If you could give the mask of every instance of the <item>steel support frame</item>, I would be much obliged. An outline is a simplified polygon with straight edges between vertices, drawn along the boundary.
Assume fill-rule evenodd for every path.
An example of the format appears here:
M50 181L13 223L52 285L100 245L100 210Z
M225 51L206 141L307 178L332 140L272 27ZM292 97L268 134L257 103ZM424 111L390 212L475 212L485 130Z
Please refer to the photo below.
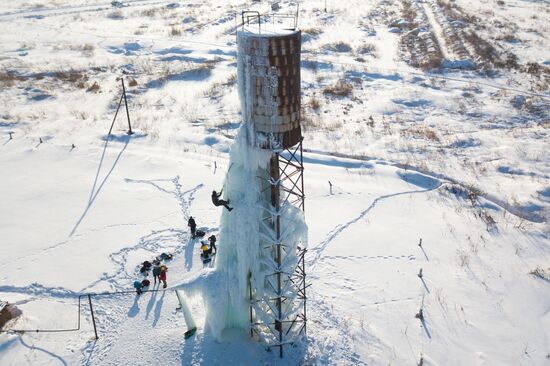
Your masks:
M269 296L265 293L263 298L255 298L255 292L252 287L251 276L249 276L250 320L250 334L252 338L255 334L269 348L279 348L279 354L282 359L284 346L291 344L301 335L307 332L307 305L305 259L306 250L297 243L296 248L296 260L292 272L284 271L281 266L285 256L288 245L283 242L284 225L280 216L281 208L289 203L305 212L305 198L303 174L304 173L302 138L299 143L290 148L282 150L273 149L269 165L269 178L259 177L267 182L267 186L262 193L267 195L269 189L270 207L265 207L262 219L271 228L274 235L267 248L273 261L273 272L266 276L266 281L269 285L274 296ZM261 322L255 315L259 310L269 314L272 320L268 322ZM293 304L302 308L291 312L292 319L286 319L283 310L284 306L291 309ZM287 293L291 287L296 298L290 298Z

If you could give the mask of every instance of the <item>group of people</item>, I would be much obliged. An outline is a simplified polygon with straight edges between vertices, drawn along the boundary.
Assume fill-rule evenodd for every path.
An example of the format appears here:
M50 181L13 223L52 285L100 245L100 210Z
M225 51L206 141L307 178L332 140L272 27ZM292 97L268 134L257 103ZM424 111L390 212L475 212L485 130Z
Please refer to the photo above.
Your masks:
M152 271L154 281L154 285L156 285L158 280L159 286L162 281L163 288L167 288L167 275L168 267L160 262L163 260L169 260L173 258L172 254L168 253L163 253L154 259L152 263L148 261L144 261L140 269L140 273L146 277L142 281L136 280L133 285L135 289L137 294L140 295L146 288L150 286L150 280L147 279L150 271Z
M205 259L209 258L211 254L216 254L217 250L216 243L217 240L215 235L211 235L211 236L207 238L209 244L208 246L206 241L201 241L201 258ZM192 239L196 239L198 237L203 237L205 232L196 229L196 222L194 218L190 216L188 223L191 233Z
M167 273L168 267L161 263L162 260L168 260L172 259L172 254L168 253L162 253L161 255L154 259L152 263L148 261L144 261L140 269L140 273L146 277L142 281L136 280L133 285L138 295L139 295L150 286L151 282L147 278L151 269L153 276L155 286L157 283L163 283L163 288L167 288ZM212 235L207 238L208 242L208 246L206 241L201 241L201 257L204 259L209 259L211 255L217 254L216 239L216 235ZM226 201L220 198L223 192L223 188L218 194L214 189L211 196L214 206L224 206L228 211L232 211L234 209L229 206L230 200ZM205 231L197 230L197 226L194 218L190 215L188 223L191 233L192 239L205 236Z
M202 249L201 257L204 259L209 259L211 255L215 255L217 253L216 240L217 240L215 236L216 235L211 235L208 239L209 244L208 246L206 241L201 241L201 251Z

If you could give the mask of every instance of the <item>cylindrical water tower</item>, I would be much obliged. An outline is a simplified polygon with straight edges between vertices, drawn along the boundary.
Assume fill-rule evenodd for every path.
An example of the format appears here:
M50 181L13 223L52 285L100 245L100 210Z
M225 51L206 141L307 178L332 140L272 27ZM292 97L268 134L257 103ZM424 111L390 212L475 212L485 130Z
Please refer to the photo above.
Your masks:
M249 142L262 148L269 149L283 149L291 147L301 142L300 113L301 85L300 70L301 31L284 31L280 33L255 33L250 28L238 32L238 49L239 55L238 70L239 90L242 107L243 122L250 125Z
M303 216L304 198L302 139L300 121L301 103L300 55L301 49L301 32L295 29L296 23L294 18L294 29L285 29L280 26L269 30L261 24L261 15L254 16L254 25L244 26L246 13L243 13L243 28L237 32L238 48L238 79L243 121L247 129L247 139L250 146L272 151L268 165L257 174L263 180L260 202L263 208L260 229L260 249L263 254L261 277L259 281L253 272L249 274L249 287L251 336L256 337L269 347L278 347L282 358L284 346L293 343L306 333L306 321L305 244L296 232L303 229L307 232Z

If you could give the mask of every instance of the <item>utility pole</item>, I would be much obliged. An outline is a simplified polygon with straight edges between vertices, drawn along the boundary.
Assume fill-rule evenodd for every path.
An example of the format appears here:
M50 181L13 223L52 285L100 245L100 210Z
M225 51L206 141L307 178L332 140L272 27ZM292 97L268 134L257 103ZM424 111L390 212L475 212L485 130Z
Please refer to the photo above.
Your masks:
M126 110L127 114L128 126L129 126L128 135L132 135L133 134L131 125L129 113L127 100L126 93L125 89L124 78L121 78L122 82L123 94Z

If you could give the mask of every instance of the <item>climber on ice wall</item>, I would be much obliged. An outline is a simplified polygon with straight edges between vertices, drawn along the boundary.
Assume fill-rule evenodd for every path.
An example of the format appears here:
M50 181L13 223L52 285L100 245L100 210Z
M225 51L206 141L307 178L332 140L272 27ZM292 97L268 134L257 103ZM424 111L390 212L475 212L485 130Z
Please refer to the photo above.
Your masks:
M219 194L215 191L216 190L212 191L212 201L215 206L220 206L222 205L230 211L233 209L227 205L231 202L229 201L230 200L226 201L220 198L223 192L223 187Z

